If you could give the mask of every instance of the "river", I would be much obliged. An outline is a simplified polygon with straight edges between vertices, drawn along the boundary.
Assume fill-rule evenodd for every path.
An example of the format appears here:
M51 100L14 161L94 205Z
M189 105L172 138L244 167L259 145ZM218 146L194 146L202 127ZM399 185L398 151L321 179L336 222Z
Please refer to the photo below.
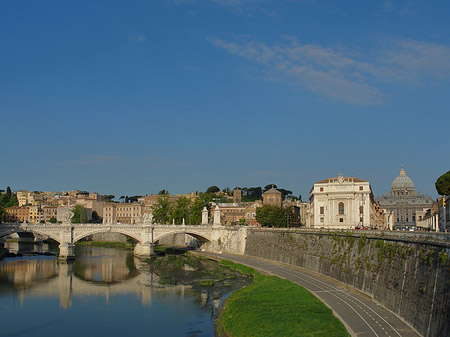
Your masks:
M214 261L178 255L170 255L152 260L142 260L134 257L129 250L114 248L90 247L76 247L77 261L70 263L59 263L54 256L28 256L3 259L0 263L0 318L3 323L0 330L0 336L10 337L27 336L143 336L214 336L214 317L224 298L233 291L249 284L250 280L233 271L221 267ZM57 248L9 243L11 251L20 252L24 250L47 251Z

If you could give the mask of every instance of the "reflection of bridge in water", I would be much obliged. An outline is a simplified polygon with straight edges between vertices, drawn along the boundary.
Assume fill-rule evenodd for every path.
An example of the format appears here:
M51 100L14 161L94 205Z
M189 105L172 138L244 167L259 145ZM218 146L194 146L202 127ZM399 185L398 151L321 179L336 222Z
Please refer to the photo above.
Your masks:
M143 306L151 307L152 292L165 293L176 293L183 298L191 287L185 285L167 286L158 285L159 276L150 272L149 265L137 258L133 257L135 269L131 270L124 263L105 264L99 265L101 269L100 274L95 275L97 271L88 264L77 262L61 263L53 259L10 260L0 263L0 278L8 280L2 282L3 286L9 284L16 288L22 304L28 298L59 298L61 307L67 308L71 307L73 297L104 297L107 304L111 295L133 295L140 298ZM209 295L203 292L200 296L202 305L206 305Z
M219 226L197 225L190 226L182 225L132 224L74 224L68 222L61 224L14 224L0 225L0 237L14 233L29 232L50 237L59 243L59 259L75 259L74 244L78 241L93 234L104 233L117 233L125 235L133 239L137 242L134 252L135 255L141 257L148 257L153 255L154 243L162 238L167 236L181 233L190 235L198 240L203 249L218 252L225 248L227 252L241 254L244 252L247 233L246 227L229 227Z

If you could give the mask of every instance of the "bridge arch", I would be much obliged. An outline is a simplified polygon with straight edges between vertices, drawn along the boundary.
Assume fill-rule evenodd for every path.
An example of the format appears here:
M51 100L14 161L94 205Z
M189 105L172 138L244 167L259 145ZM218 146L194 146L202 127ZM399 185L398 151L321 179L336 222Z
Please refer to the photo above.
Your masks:
M177 234L183 234L190 235L196 239L200 242L212 242L213 240L207 236L202 233L199 233L193 230L187 230L179 229L181 230L176 230L168 232L163 233L158 235L155 235L154 240L155 242L160 240L166 237Z
M57 236L52 233L44 231L34 229L14 228L9 228L5 229L0 230L0 237L3 237L11 234L18 233L16 234L23 233L31 233L35 235L37 234L45 236L47 236L57 242L60 243L61 239Z
M130 233L129 231L118 229L114 229L112 226L111 229L105 230L107 229L102 228L94 230L86 231L87 232L77 233L73 238L73 243L75 243L91 235L105 233L116 233L124 235L133 239L137 241L137 242L141 242L142 238L136 233Z

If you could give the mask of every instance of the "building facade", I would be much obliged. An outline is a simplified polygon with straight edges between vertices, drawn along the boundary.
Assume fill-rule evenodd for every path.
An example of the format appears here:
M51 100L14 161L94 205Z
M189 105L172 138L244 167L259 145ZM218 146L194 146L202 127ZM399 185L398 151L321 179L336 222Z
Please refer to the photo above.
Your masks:
M276 189L272 188L267 191L263 193L263 204L266 205L271 205L281 207L282 205L283 198L282 197L282 193Z
M138 223L140 218L143 214L144 205L140 203L109 203L104 206L103 211L103 223L107 223L114 224L118 223L123 224L133 224Z
M29 220L29 216L30 212L28 207L13 206L11 207L5 208L5 222L8 223L13 223L20 222L22 223Z
M383 196L376 199L382 209L383 209L387 212L392 212L394 219L394 229L399 230L414 230L418 222L420 222L424 217L427 211L433 207L433 201L431 197L427 195L423 195L420 191L416 194L415 186L412 180L406 174L402 164L399 176L392 182L390 193L389 195L385 192Z
M309 213L310 218L309 223L309 227L314 228L347 229L362 228L369 228L374 226L372 217L373 201L373 197L370 184L368 181L352 177L345 177L341 174L336 178L329 178L318 182L314 184L310 192L309 205L310 208Z

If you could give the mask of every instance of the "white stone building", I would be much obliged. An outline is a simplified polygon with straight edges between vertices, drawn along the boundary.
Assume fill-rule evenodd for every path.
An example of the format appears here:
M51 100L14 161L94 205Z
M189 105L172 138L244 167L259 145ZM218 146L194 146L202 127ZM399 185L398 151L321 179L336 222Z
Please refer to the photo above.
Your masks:
M370 185L368 181L352 177L345 177L341 174L336 178L329 178L318 182L314 184L310 192L309 205L309 225L311 228L348 229L353 229L357 227L369 227L373 225L371 213L372 213L373 196Z
M427 211L433 207L433 199L428 195L424 195L420 190L417 194L413 180L407 176L402 164L399 176L395 178L391 186L390 194L389 195L385 192L383 196L376 199L379 203L381 208L388 212L391 211L394 215L394 229L399 230L414 230L418 222L422 221Z

